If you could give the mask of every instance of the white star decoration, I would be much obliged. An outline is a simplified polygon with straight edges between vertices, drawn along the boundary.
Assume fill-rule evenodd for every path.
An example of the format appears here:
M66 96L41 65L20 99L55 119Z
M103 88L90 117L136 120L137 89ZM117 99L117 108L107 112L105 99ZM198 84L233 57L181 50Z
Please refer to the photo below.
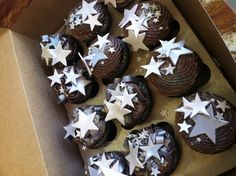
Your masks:
M69 72L64 72L65 76L66 76L66 80L65 84L70 83L70 82L76 84L77 84L77 83L76 79L82 76L81 74L77 74L74 72L74 68L72 66L71 69Z
M102 49L104 45L107 45L105 44L110 43L110 40L107 39L109 35L109 33L107 33L107 34L102 37L102 36L97 35L97 36L98 41L92 45L95 46L99 46L99 49Z
M120 86L119 84L118 84L115 89L115 90L108 89L108 91L111 95L110 100L109 98L109 102L111 102L115 101L117 96L122 96L123 95L123 91L121 91Z
M61 79L63 76L63 74L58 74L57 70L55 68L54 70L54 74L53 75L48 77L51 81L51 86L50 84L51 88L55 83L61 84Z
M146 75L145 73L145 78L151 74L152 73L154 73L158 75L162 75L160 73L159 67L163 64L164 64L164 61L154 61L156 60L152 57L150 62L149 63L149 64L141 66L143 68L147 70Z
M165 72L166 75L171 74L173 74L173 72L176 67L171 66L171 64L169 64L169 66L163 69L166 70L166 74Z
M129 171L130 175L132 175L135 169L135 167L144 168L142 164L138 158L138 148L136 147L133 148L132 144L129 143L129 149L130 153L125 157L126 159L129 163Z
M145 33L138 34L138 35L136 38L134 31L130 30L128 32L128 37L127 37L121 40L131 45L132 48L134 52L139 51L137 50L141 49L149 51L149 49L147 47L143 42L143 41L145 37Z
M189 135L189 137L193 137L197 136L201 134L206 134L210 140L214 143L216 143L216 129L217 129L228 124L229 122L223 120L219 121L217 121L219 120L214 118L214 114L213 109L211 104L207 109L209 116L198 114L196 115L192 118L195 123L195 124L192 130Z
M89 14L88 17L89 18L85 21L84 22L85 24L89 24L91 29L92 32L94 28L96 26L102 26L102 25L98 20L99 14L93 15Z
M121 108L123 108L127 105L128 105L134 108L134 106L132 100L137 94L138 93L130 94L129 94L126 88L125 88L122 96L116 96L115 98L121 101L122 103Z
M44 46L44 45L40 43L41 49L42 50L41 57L45 59L45 60L48 67L50 61L52 57L52 55L49 51L48 45Z
M184 47L184 42L182 41L175 43L174 44L175 38L171 39L173 40L168 41L164 41L160 40L161 46L161 47L155 50L156 52L161 53L157 56L158 58L169 57L174 65L176 65L178 61L179 57L179 56L192 53L192 51L185 48Z
M147 31L147 28L143 26L143 23L145 18L141 18L137 20L132 20L131 23L131 25L126 28L126 29L134 31L135 37L138 37L138 35L140 32L141 31Z
M209 101L201 101L200 97L199 97L198 93L197 93L194 100L191 102L189 102L185 99L183 99L184 103L184 106L175 110L175 111L180 112L184 112L185 114L185 118L189 116L191 111L191 115L190 118L191 118L197 114L200 113L200 114L204 114L208 116L209 116L208 111L207 113L206 106L211 102Z
M73 124L72 123L72 127L74 127L80 130L81 137L84 138L86 134L89 130L99 130L97 126L94 123L94 119L96 115L96 112L95 112L91 114L85 114L83 111L79 110L79 121Z
M106 116L105 121L109 121L115 119L116 119L123 125L125 125L125 121L124 116L130 113L131 113L131 111L127 109L123 108L121 108L121 103L119 101L115 101L114 104L106 101L104 101L104 103L106 106L108 110L108 112Z
M69 137L70 136L72 136L74 139L76 137L76 133L75 132L76 128L71 125L73 124L69 124L63 128L66 130L66 134L64 138L65 139Z
M88 80L86 80L82 75L78 80L77 78L77 83L75 84L72 83L72 87L71 85L69 93L74 93L72 92L78 91L84 95L86 95L85 87L92 82Z
M187 133L188 134L189 134L189 130L188 129L192 126L188 124L187 124L185 120L184 119L183 123L178 123L178 125L180 128L179 132L182 132L183 131Z
M92 46L92 53L89 55L83 58L86 60L90 60L92 64L92 67L94 67L99 61L104 60L108 58L103 52L102 50L96 47Z
M224 120L223 115L223 113L215 112L218 114L214 117L217 118L219 121Z
M116 51L114 47L110 47L108 51L112 54L113 53Z
M152 168L151 176L157 176L161 173L158 169L158 167L154 168Z
M222 102L218 100L217 101L218 105L215 107L221 109L224 113L227 107L229 110L230 108L231 107L226 104L226 100L222 101Z
M138 4L134 5L136 6L133 6L131 10L129 10L125 9L124 12L124 16L120 23L119 24L120 27L122 28L128 23L134 20L138 20L138 18L135 14L136 11L138 7Z
M53 60L52 65L54 65L60 62L61 63L65 66L67 66L67 63L66 58L71 52L71 50L66 50L62 48L62 45L60 41L59 40L57 47L56 45L55 49L49 49L50 54L54 57L52 58Z
M82 14L82 18L84 22L85 21L87 17L91 14L96 14L97 12L94 8L94 7L97 2L97 0L93 2L89 3L88 3L84 0L82 2L82 7L79 11L79 14Z

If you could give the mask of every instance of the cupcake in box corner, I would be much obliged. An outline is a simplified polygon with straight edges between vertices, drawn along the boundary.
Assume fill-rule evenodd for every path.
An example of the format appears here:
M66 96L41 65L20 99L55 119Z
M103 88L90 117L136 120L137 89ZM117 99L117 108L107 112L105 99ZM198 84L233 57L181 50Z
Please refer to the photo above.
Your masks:
M83 54L83 49L80 44L74 37L67 34L61 34L48 35L44 35L42 36L42 40L40 44L42 52L41 55L42 59L45 60L47 66L50 66L56 68L62 68L67 66L71 66L79 60L80 58L78 54L79 53Z
M98 35L97 37L88 48L88 54L82 58L87 67L89 72L94 76L97 78L101 78L105 84L107 84L111 82L116 78L121 76L126 70L128 66L129 62L129 50L127 46L120 38L114 37L110 35L108 34L101 36Z
M98 85L96 82L93 78L89 76L87 70L80 66L70 66L62 69L54 69L54 71L53 75L49 76L48 79L50 79L51 83L51 87L53 87L55 91L58 98L58 102L61 103L71 103L75 104L82 103L89 99L90 98L94 97L97 93L99 88L98 89Z
M119 78L115 79L113 83L109 84L106 91L106 99L104 102L105 106L105 110L107 113L105 121L109 121L115 119L119 121L125 129L130 129L139 124L143 122L149 115L151 111L152 107L152 96L146 84L144 79L141 77L125 76L119 80Z
M67 138L71 139L79 145L83 150L87 148L92 149L98 148L106 142L111 140L115 137L116 133L116 129L115 127L111 122L107 123L106 124L105 119L106 113L102 112L103 106L97 105L95 106L84 106L79 108L75 108L73 111L73 115L70 123L66 126L64 128L66 131L65 139Z
M188 95L190 94L208 82L210 78L211 74L209 67L202 62L197 53L196 53L185 47L183 41L175 42L175 38L168 41L164 41L160 40L161 46L152 51L150 58L150 62L145 65L141 67L146 70L145 76L149 84L153 91L158 92L167 96L175 97Z
M179 108L176 109L176 123L179 127L179 131L181 135L185 140L190 147L195 150L202 153L212 154L220 152L226 150L234 144L236 140L236 111L234 106L230 102L223 98L217 95L210 94L205 92L199 92L183 99L183 101Z
M123 41L124 41L131 45L133 51L137 51L140 49L147 50L152 49L160 44L158 40L168 39L176 36L179 31L179 26L178 22L174 20L171 14L167 8L163 5L156 1L143 1L136 4L129 10L125 9L124 16L119 25L120 27L124 29L124 37Z
M78 41L89 43L96 38L97 35L103 35L107 33L109 31L110 27L111 20L110 19L110 15L106 6L102 3L97 2L97 0L81 0L77 6L72 12L67 19L65 24L70 31L74 37L75 37L80 40Z

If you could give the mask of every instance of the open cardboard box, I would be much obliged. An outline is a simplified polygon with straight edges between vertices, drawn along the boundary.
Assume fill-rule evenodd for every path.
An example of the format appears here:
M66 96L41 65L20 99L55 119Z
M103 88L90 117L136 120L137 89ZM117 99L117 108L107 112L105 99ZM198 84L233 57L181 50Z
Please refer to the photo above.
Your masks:
M33 2L25 11L11 30L5 29L0 29L0 41L2 47L0 51L0 94L2 102L0 108L0 175L6 176L17 175L47 175L66 176L83 175L82 170L83 164L80 152L76 145L63 139L65 134L62 127L66 125L68 121L67 114L64 107L56 104L56 98L53 91L49 87L49 83L46 77L45 71L39 59L40 54L39 39L42 34L50 34L55 32L63 25L64 21L69 12L77 2L77 0L69 0L65 1L49 0L43 2L38 0ZM172 3L174 2L178 8L186 18L191 26L205 45L212 57L217 61L218 65L223 71L234 89L236 86L236 69L235 63L231 55L213 24L198 1L180 0L160 0L175 10L174 17L183 18ZM205 155L199 154L193 151L180 140L183 155L177 170L173 175L216 175L224 172L236 166L236 151L235 147L218 155ZM233 91L196 37L195 38L196 43L190 43L186 37L188 46L199 46L194 48L202 56L210 59L203 61L213 69L212 79L202 90L209 90L223 96L236 105L236 96ZM181 26L188 28L188 26Z

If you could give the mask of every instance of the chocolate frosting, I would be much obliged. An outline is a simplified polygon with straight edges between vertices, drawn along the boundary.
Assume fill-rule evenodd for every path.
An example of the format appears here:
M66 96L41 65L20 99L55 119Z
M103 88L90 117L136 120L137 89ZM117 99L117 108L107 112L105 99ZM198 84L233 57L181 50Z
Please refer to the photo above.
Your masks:
M110 27L110 15L106 6L101 3L96 3L94 7L95 11L96 9L99 14L98 21L103 25L101 26L95 26L92 32L89 25L87 24L82 24L75 26L75 28L74 29L70 29L69 24L66 24L69 30L72 32L73 36L74 36L81 41L88 43L89 43L94 39L95 39L97 35L103 35L107 33L109 31ZM80 9L81 4L82 6L82 1L80 1L76 8L75 8L71 14Z
M175 139L174 131L172 127L167 123L166 122L162 122L162 123L154 125L149 126L151 127L144 128L144 131L145 130L148 131L149 136L146 138L153 136L156 138L160 137L164 137L164 143L162 147L158 150L159 156L162 158L164 158L164 162L162 162L156 158L154 157L149 158L144 166L144 168L135 169L133 175L136 176L147 176L151 175L152 169L158 166L158 169L161 173L157 175L165 176L163 175L171 175L171 173L173 173L177 166L179 162L180 158L180 153L178 144L176 140ZM134 137L128 138L125 140L132 142L132 140L136 140L138 138L138 134L142 132L143 128L139 130L135 130L130 133L130 134L135 136ZM147 146L148 144L148 140L142 140L142 145L140 146Z
M210 72L209 67L202 63L202 62L196 53L192 53L192 54L181 55L178 61L176 66L175 64L174 74L170 74L166 75L164 70L163 69L163 68L168 67L169 63L173 65L170 58L164 58L165 63L159 68L161 75L158 75L153 73L147 77L148 82L150 86L154 91L159 92L167 96L182 96L190 94L197 89L209 81L210 77ZM154 52L150 55L156 58L158 54L157 52Z
M171 14L167 8L165 6L158 2L154 1L143 1L138 3L138 7L135 14L138 16L140 16L141 15L143 11L142 7L142 3L148 3L157 5L157 6L160 11L161 15L159 18L158 22L153 22L154 17L152 19L148 21L148 30L146 31L142 31L146 33L145 36L143 43L149 48L153 48L158 45L159 45L159 40L162 40L167 38L172 32L172 26L174 22L174 20ZM124 35L126 38L128 35L128 30L125 29L127 26L131 24L130 22L129 24L124 27Z
M75 108L74 111L73 119L72 119L75 124L79 119L80 118L75 115L77 113L80 108L83 112L87 112L91 114L92 113L96 112L96 115L94 119L94 123L97 127L100 130L89 130L85 136L85 137L81 139L81 138L78 137L74 139L76 143L77 143L80 145L85 146L88 148L97 148L103 144L106 140L108 136L108 126L106 122L105 123L105 118L106 114L102 111L103 106L95 105L97 106L84 106L79 108Z
M232 146L236 141L236 111L234 106L228 101L227 100L227 105L230 106L230 109L227 108L224 113L224 120L230 122L226 125L216 129L216 143L214 143L209 139L207 135L203 134L191 138L185 133L184 132L180 133L190 147L196 151L203 153L212 154L220 152L225 150ZM200 92L198 93L202 101L209 101L213 98L220 101L224 101L225 99L217 95L210 94L206 92ZM211 102L211 104L213 108L214 116L216 116L216 112L222 113L221 109L215 107L218 105L217 101L213 101L215 102ZM178 123L182 123L184 119L183 113L176 112L176 124ZM190 118L186 119L185 119L187 124L191 124L193 126L195 125L194 121ZM190 101L194 100L195 95L192 95L186 98ZM197 137L201 137L201 142L196 141ZM194 127L190 127L188 132L191 132L193 128Z
M130 129L137 125L138 124L142 123L148 116L150 114L152 107L152 96L143 78L139 77L127 76L125 76L121 79L123 80L117 79L116 79L114 83L108 85L107 88L106 95L106 99L109 100L111 96L110 91L109 93L108 89L112 90L116 90L115 89L120 82L125 83L127 86L132 87L133 91L133 93L137 93L137 95L136 96L138 101L133 102L135 108L128 106L126 106L124 107L132 111L130 114L125 115L125 124L124 128L129 129Z
M110 36L109 35L108 40L110 40L110 43L105 45L104 52L104 53L108 58L104 60L98 62L94 68L93 67L93 72L92 72L95 77L112 80L117 77L121 76L125 71L128 66L129 60L129 51L127 46L121 39ZM112 47L116 50L112 54L109 50L110 47ZM92 43L94 43L98 40L96 40Z

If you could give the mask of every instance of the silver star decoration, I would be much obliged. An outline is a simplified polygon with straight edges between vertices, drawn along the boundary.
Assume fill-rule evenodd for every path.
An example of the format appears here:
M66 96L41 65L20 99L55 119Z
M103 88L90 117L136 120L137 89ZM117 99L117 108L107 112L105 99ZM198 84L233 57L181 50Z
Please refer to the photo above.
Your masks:
M110 3L116 8L117 7L116 2L116 0L105 0L105 5L109 3Z
M64 139L69 138L67 137L72 136L74 139L76 137L76 133L75 132L76 128L71 125L73 124L68 124L67 126L63 127L66 131L66 135L65 135Z
M119 24L120 27L122 28L128 23L134 20L138 20L138 16L135 15L135 13L138 7L138 4L134 5L136 6L133 6L131 10L129 10L125 9L124 12L124 16L120 23Z
M122 39L122 41L126 42L126 43L130 44L134 52L138 51L140 49L149 51L149 50L145 44L144 45L143 41L145 37L146 33L142 33L140 34L136 37L134 32L131 30L129 30L128 33L128 37Z
M82 20L85 21L87 17L91 14L97 14L97 11L94 7L97 2L97 0L93 2L89 3L88 3L84 0L82 2L82 8L77 12L82 15Z
M57 34L53 36L51 36L49 37L50 41L50 46L53 46L54 48L58 45L59 41L59 35Z
M154 167L156 168L152 168L151 176L157 176L161 173L158 169L158 167Z
M123 91L121 91L120 86L119 84L118 84L115 89L115 90L108 89L108 91L111 95L111 96L109 100L109 102L114 102L112 101L116 100L117 95L118 96L122 96L123 95Z
M64 72L65 76L66 76L66 80L65 84L70 83L72 83L77 84L77 80L76 82L77 78L78 78L82 76L81 74L77 74L74 72L74 68L72 66L69 72Z
M180 112L184 113L184 119L186 119L189 115L190 117L191 112L192 114L192 109L187 106L190 102L186 99L184 97L182 98L183 100L183 106L175 110L176 112Z
M189 137L193 137L197 136L201 134L206 134L210 140L214 143L216 143L216 129L217 129L228 124L229 122L221 120L222 121L217 121L219 120L214 118L214 114L213 109L211 104L207 109L210 115L210 117L206 115L203 114L203 115L198 114L196 115L192 118L195 123L195 124L192 130L189 135Z
M97 165L99 167L98 174L100 174L102 172L101 167L110 168L110 166L114 161L114 159L107 159L105 153L103 153L101 158L102 159L93 163L93 164Z
M198 137L196 138L197 142L201 142L201 138Z
M56 69L54 69L54 74L53 75L48 77L51 81L51 86L50 84L51 88L55 83L61 84L61 78L65 75L63 74L58 74L58 73Z
M77 78L77 83L75 84L72 83L72 86L68 89L70 89L69 92L70 93L74 93L72 92L78 91L84 95L86 95L85 87L92 82L90 80L86 80L85 78L81 76L78 80Z
M123 108L127 105L128 105L134 108L134 106L132 100L135 96L136 98L137 93L131 94L129 94L126 88L125 88L122 96L116 96L115 98L120 101L122 102L121 108Z
M96 112L89 114L85 114L83 111L79 110L79 121L71 125L74 127L78 129L80 129L80 133L82 138L84 138L86 134L89 130L99 130L97 126L94 123L94 119L96 115Z
M105 121L109 121L115 119L116 119L123 125L125 125L125 119L124 119L127 114L131 113L131 111L125 108L121 108L121 103L119 101L115 101L114 104L106 101L104 101L104 103L106 106L108 110L108 112L106 116Z
M107 33L107 34L102 37L102 36L97 35L98 42L97 40L97 42L92 45L94 46L99 46L99 49L102 49L106 44L110 43L110 40L107 39L109 35L109 33Z
M155 61L154 57L152 57L150 62L149 63L149 64L141 66L143 68L147 70L145 76L144 76L145 78L151 74L153 73L158 75L162 75L161 74L159 69L162 64L164 64L164 61Z
M230 108L231 107L226 104L226 100L222 101L222 102L218 100L217 101L218 105L215 107L221 109L224 113L227 107L229 110Z
M187 124L185 120L184 119L183 123L178 123L178 125L180 128L179 132L183 132L183 131L187 133L188 134L189 134L189 130L188 129L192 126L188 124Z
M144 23L145 18L140 18L137 20L133 20L131 21L131 25L127 27L126 28L126 29L134 31L135 37L138 37L138 35L140 32L141 31L147 31L147 28L143 26L143 21Z
M116 51L114 47L109 47L109 50L108 51L112 54Z
M217 118L219 121L224 120L223 113L215 112L218 114L214 117Z
M129 171L130 175L132 175L135 169L135 167L144 168L144 167L138 158L138 147L135 147L133 148L132 144L129 143L129 154L125 157L126 159L129 163Z
M52 54L53 58L52 58L53 60L52 65L54 65L60 62L61 63L65 66L67 66L67 63L66 58L71 52L71 50L66 50L62 48L62 45L60 41L59 40L57 47L56 45L55 49L49 49L49 52Z
M155 50L157 52L161 54L157 56L158 58L169 57L174 65L176 65L178 61L180 55L183 55L193 53L192 51L185 48L184 47L184 41L179 41L181 42L174 43L175 39L174 37L172 40L168 41L164 41L160 40L161 46L161 47Z
M166 74L165 72L166 75L171 74L173 74L173 72L176 67L171 66L171 64L169 64L169 66L163 69L166 70Z
M149 3L142 3L142 9L144 9L148 10L150 5Z
M146 152L145 163L149 158L153 157L158 158L156 159L160 160L160 157L158 152L161 147L163 146L163 143L159 144L154 144L151 138L149 137L148 145L143 147L139 147Z
M89 24L90 26L91 31L93 31L94 27L97 26L102 26L102 22L101 24L98 20L98 18L100 14L93 15L89 14L88 17L88 19L84 21L84 24Z
M140 134L139 132L139 139L144 139L148 138L149 135L148 130L147 132L144 128Z
M89 55L83 58L86 60L90 60L92 64L92 67L94 67L99 61L104 60L108 58L103 52L102 50L96 47L92 46L92 54Z
M44 58L45 62L46 61L47 66L48 66L50 61L52 57L52 55L49 51L48 45L44 46L44 45L40 43L41 49L42 50L41 57Z

